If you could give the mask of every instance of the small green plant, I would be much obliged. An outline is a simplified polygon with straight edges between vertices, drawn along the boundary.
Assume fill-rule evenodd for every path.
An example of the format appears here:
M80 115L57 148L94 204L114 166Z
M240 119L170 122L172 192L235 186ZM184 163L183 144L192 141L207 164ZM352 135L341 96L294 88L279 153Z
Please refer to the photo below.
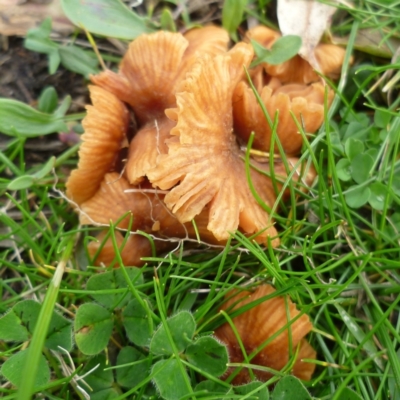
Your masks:
M391 173L393 164L387 161L391 156L394 164L396 160L397 148L394 148L393 136L397 134L397 125L391 113L380 110L376 110L374 114L374 125L370 124L370 118L365 114L349 115L340 128L336 138L337 142L333 150L341 157L336 164L336 172L339 179L344 182L345 198L348 206L352 208L359 208L368 203L373 209L380 211L391 205L394 199L398 202L400 193L398 175L392 176Z
M81 305L77 311L74 324L75 342L82 353L88 355L100 354L108 345L113 330L125 329L126 336L135 347L128 345L121 348L118 354L116 367L118 383L129 389L135 388L146 376L150 376L163 398L170 400L179 399L192 392L191 385L187 372L187 368L204 375L218 377L225 372L228 359L226 348L210 336L195 336L196 322L190 311L182 310L165 319L154 313L152 301L138 290L144 283L142 275L138 268L125 268L106 272L92 276L87 283L87 289L97 303L86 303Z

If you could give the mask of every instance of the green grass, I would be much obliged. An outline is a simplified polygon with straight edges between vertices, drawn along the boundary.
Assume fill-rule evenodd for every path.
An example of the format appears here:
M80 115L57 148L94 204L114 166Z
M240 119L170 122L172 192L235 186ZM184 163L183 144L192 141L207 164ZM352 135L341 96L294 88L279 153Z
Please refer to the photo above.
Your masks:
M18 391L4 376L0 378L0 396L6 399L29 399L34 391L49 399L73 399L84 398L80 387L90 394L90 389L78 378L100 363L98 368L84 379L96 394L93 399L118 398L155 399L159 398L151 379L155 373L149 367L164 358L136 347L141 355L129 368L147 363L148 373L141 381L125 386L115 381L116 367L126 363L116 359L121 348L134 347L125 335L123 310L128 301L135 301L147 317L150 332L162 323L173 350L171 357L189 392L187 398L215 399L250 398L231 391L228 395L197 388L200 370L212 382L228 390L231 386L179 355L172 336L176 333L168 324L169 318L183 310L190 310L196 323L194 337L206 336L226 320L217 310L227 292L232 288L264 282L273 284L279 295L288 294L302 312L309 315L315 329L307 337L317 351L316 371L311 381L304 384L311 397L321 399L400 399L400 273L400 163L399 159L400 117L398 113L398 84L393 82L391 103L382 89L387 80L368 92L390 65L389 53L396 50L400 21L399 2L359 1L350 9L343 5L332 30L333 35L340 36L347 45L347 55L339 83L328 83L336 90L336 97L315 140L305 144L301 159L316 167L318 178L306 194L287 182L291 192L290 201L274 210L282 245L275 250L260 246L237 232L224 248L209 248L177 241L175 251L149 258L136 281L132 281L124 267L114 287L86 286L101 268L93 266L85 247L94 234L94 230L81 226L62 194L68 172L76 166L78 145L57 156L53 169L20 189L10 191L7 186L18 177L34 176L45 167L47 160L32 164L26 162L26 137L10 137L0 155L0 266L0 313L4 314L19 302L30 298L43 303L36 327L20 340L0 342L0 364L27 348L26 384ZM42 352L51 372L51 379L36 386L33 371L39 369L42 349L53 310L73 322L81 305L94 303L103 305L112 322L113 332L107 349L94 356L84 354L75 346L65 351L49 346ZM338 167L339 159L363 174L363 163L350 154L360 143L364 152L371 156L373 164L363 181ZM256 16L274 23L263 11L268 1L250 1L242 17ZM366 45L361 39L366 29L375 29L387 49L382 52L377 45ZM179 27L197 20L187 11L174 23ZM150 10L149 14L157 30L160 15ZM64 117L72 124L79 124L81 114ZM369 191L369 200L360 205L353 205ZM104 295L115 301L109 309L103 303ZM284 372L273 377L270 383L279 381ZM170 26L171 22L164 13L163 20ZM173 8L173 2L164 2L167 7Z

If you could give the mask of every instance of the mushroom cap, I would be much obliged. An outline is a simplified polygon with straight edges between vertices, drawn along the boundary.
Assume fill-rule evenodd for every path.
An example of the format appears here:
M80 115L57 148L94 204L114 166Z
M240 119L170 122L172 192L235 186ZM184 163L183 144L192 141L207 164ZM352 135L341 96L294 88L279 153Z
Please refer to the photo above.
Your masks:
M129 150L126 168L126 175L130 183L134 185L142 182L149 169L156 165L158 155L167 153L168 149L166 142L169 137L170 139L170 131L175 125L175 123L164 116L164 117L147 124L136 133L129 145Z
M85 132L82 136L82 142L79 152L79 157L78 168L72 172L66 184L68 198L80 205L94 195L99 188L105 174L113 169L119 155L120 150L126 145L126 132L128 128L129 120L129 114L127 109L123 103L113 94L99 87L89 86L90 95L93 105L86 106L87 114L82 123Z
M320 81L320 78L309 63L298 55L287 61L277 65L273 65L266 63L262 63L263 68L270 76L277 77L283 83L298 83L305 84ZM315 56L322 74L332 79L337 79L340 73L345 54L345 49L332 44L318 44L315 49ZM266 48L270 49L277 39L281 38L281 34L271 29L264 26L256 26L248 31L244 39L245 42L250 42L250 40L254 40Z
M250 364L265 366L280 371L288 362L291 355L295 353L297 346L300 346L299 354L292 373L305 380L310 380L316 364L301 362L302 358L316 358L316 353L303 337L313 328L308 316L299 312L289 298L281 296L274 296L275 289L271 286L266 284L258 287L253 292L234 290L228 292L226 302L222 305L221 310L234 311L268 296L265 300L232 319L239 336L248 356L267 341L269 342L250 360ZM215 336L227 345L230 361L236 363L243 362L244 358L238 342L232 329L228 323L225 323L215 331ZM233 380L234 384L248 383L251 379L247 369L242 369ZM259 379L265 381L272 377L271 373L254 369L253 373ZM225 377L229 376L235 369L230 369ZM292 348L290 348L289 334L291 338ZM297 319L289 325L288 323L297 317ZM285 328L280 334L276 333Z
M215 55L226 51L229 38L227 32L221 28L210 26L189 31L185 37L179 33L161 31L151 34L142 35L132 42L120 65L118 74L108 70L98 75L91 76L92 82L106 89L131 106L140 126L164 116L164 110L175 105L175 88L184 77L187 71L201 54Z
M271 85L264 86L260 92L261 99L272 121L274 121L276 112L278 111L278 123L276 132L284 150L288 155L294 155L300 152L303 142L303 138L294 119L303 128L306 133L315 133L323 123L324 117L324 103L325 89L322 83L315 83L307 86L299 84L277 85L276 80L272 80ZM234 128L237 135L246 145L251 133L256 133L252 147L269 153L272 133L271 128L253 91L243 80L235 89L232 102L233 106ZM328 90L328 105L333 100L333 92ZM279 150L275 144L275 152Z
M104 179L99 189L92 198L82 204L80 210L80 224L102 224L107 225L111 222L118 223L116 227L127 230L130 226L130 231L135 232L139 230L153 235L160 238L196 238L195 228L192 223L183 224L168 210L163 201L164 195L155 193L148 182L144 182L140 187L130 185L124 177L117 173L110 173L105 175ZM208 213L204 212L195 218L196 225L200 238L208 243L220 244L207 228L208 220Z
M227 240L230 233L240 227L247 233L254 233L264 230L260 235L261 240L265 240L267 236L275 237L277 233L268 214L256 201L250 189L246 175L245 163L242 158L244 154L240 149L232 130L233 125L231 100L234 88L244 75L243 66L248 66L253 56L253 51L250 45L240 43L227 53L213 58L205 56L195 65L182 83L176 95L178 108L165 111L168 117L177 121L176 127L171 130L172 138L167 141L169 149L167 154L159 155L157 165L147 173L153 185L165 190L171 189L165 198L165 202L182 223L190 221L203 210L206 205L210 206L208 229L220 240ZM250 173L255 187L264 202L271 206L277 197L271 194L271 190L264 190L272 186L269 179L251 169ZM275 238L274 245L279 243Z
M120 65L119 74L108 70L100 74L91 77L92 82L108 90L130 106L133 111L138 124L139 130L131 142L128 158L127 175L130 183L137 184L142 181L149 168L154 165L157 155L167 151L165 142L169 135L169 131L174 125L164 114L165 109L176 105L175 93L176 88L199 57L205 54L213 55L222 53L227 50L229 38L227 33L224 29L213 26L189 30L184 36L179 33L165 32L161 31L148 35L142 35L130 44L129 48Z

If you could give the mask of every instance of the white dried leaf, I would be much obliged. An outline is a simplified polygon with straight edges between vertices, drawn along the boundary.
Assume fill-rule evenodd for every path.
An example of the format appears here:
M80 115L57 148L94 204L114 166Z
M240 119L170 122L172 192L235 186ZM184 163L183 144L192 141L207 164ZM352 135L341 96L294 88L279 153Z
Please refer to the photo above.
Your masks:
M335 7L322 3L316 0L278 0L277 12L280 29L283 35L299 35L302 39L302 45L299 54L311 64L316 70L320 70L318 63L315 57L314 50L316 46L319 42L323 33L330 25L332 16L336 10Z

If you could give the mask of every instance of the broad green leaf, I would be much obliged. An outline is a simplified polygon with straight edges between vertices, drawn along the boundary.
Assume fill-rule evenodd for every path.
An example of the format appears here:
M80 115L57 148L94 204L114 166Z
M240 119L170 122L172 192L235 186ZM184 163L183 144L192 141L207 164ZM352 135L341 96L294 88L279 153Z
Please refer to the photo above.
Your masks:
M91 303L86 303L80 306L76 314L74 330L75 330L75 340L78 347L85 355L95 355L102 351L107 345L111 335L113 327L113 318L111 313L103 307L97 304Z
M363 400L363 398L358 394L349 388L344 388L340 393L339 399L342 400ZM391 399L393 400L393 398Z
M24 341L29 340L34 330L41 308L41 304L32 300L25 300L16 304L7 314L0 318L0 340L9 341ZM53 312L46 338L45 346L53 350L58 350L58 346L64 347L68 351L72 349L72 323L61 315Z
M352 335L354 336L358 343L364 342L365 337L365 333L355 320L339 305L335 303L335 305L343 321ZM363 343L363 348L367 353L370 356L382 371L384 368L380 357L375 356L378 350L375 344L371 338Z
M237 41L237 34L236 32L243 19L244 11L248 0L225 0L223 5L222 14L222 24L224 28L228 31L233 40Z
M346 154L350 161L351 160L355 157L355 156L364 152L364 144L361 140L354 138L350 137L352 138L347 139L345 143L345 150Z
M27 355L28 349L26 349L15 354L6 360L1 367L0 372L3 376L15 386L18 387L22 384L24 380L23 373L25 363ZM45 358L42 353L39 359L39 364L34 386L37 387L43 386L47 384L50 378L50 371L49 367Z
M147 346L150 344L150 340L153 333L153 321L149 321L150 312L151 305L147 299L143 299L144 304L147 309L142 306L137 299L132 299L128 304L124 310L122 314L122 321L126 331L126 333L130 341L139 346Z
M252 382L244 385L235 387L235 391L237 394L244 395L251 393L253 393L253 395L257 396L258 399L267 400L269 399L269 392L267 388L263 382L259 382L255 381L257 382Z
M113 387L114 381L113 370L107 369L109 365L105 355L103 354L99 354L89 359L82 372L82 375L96 367L98 367L85 378L85 382L90 386L94 393L108 389Z
M392 183L392 187L391 187L396 195L399 196L400 196L400 174L395 174L393 177Z
M61 60L62 65L70 71L75 72L84 76L88 78L90 74L96 74L99 72L98 65L98 60L87 52L79 47L72 45L66 46L59 46L59 53Z
M92 400L110 400L118 398L120 398L120 394L116 389L112 388L108 388L94 393L91 393L90 398Z
M183 351L190 343L195 331L196 323L191 313L187 311L182 311L167 319L167 327L171 335L176 347L179 352ZM150 351L156 355L170 355L174 353L167 335L166 328L162 323L154 334L150 344Z
M373 160L376 160L379 154L379 150L376 148L370 148L364 152L366 153L364 154L367 154L371 156Z
M44 89L41 93L38 100L38 110L45 113L51 113L55 111L57 107L58 101L58 96L57 92L53 86L49 86Z
M113 309L116 307L121 307L127 303L131 297L131 294L128 287L128 284L125 279L122 269L114 269L114 270L99 274L94 275L87 281L87 289L91 291L102 290L102 291L109 290L111 293L103 294L93 294L91 295L95 300L109 309ZM139 285L143 283L143 278L140 269L134 267L130 268L125 268L131 282L135 285ZM126 291L112 293L117 289L126 289Z
M214 381L210 380L205 380L196 385L195 390L196 392L205 391L210 393L211 394L215 395L219 394L224 395L229 393L233 393L232 388L224 386Z
M227 370L228 354L226 347L218 342L217 340L209 336L205 336L200 338L194 343L188 346L185 353L189 362L206 373L216 376L220 376Z
M288 60L297 55L300 49L302 44L302 40L299 36L291 35L287 35L278 39L273 45L270 50L265 48L257 42L255 40L251 40L254 50L258 58L252 63L252 67L256 66L264 62L269 64L276 65L284 62Z
M375 182L369 185L370 191L371 189L371 194L368 201L371 206L375 209L379 211L382 211L384 207L384 204L386 200L386 196L388 195L388 188L383 183L379 182ZM389 203L390 205L390 200Z
M10 136L15 136L34 137L48 134L60 131L67 130L67 127L62 119L52 114L43 113L21 102L7 99L0 99L0 132Z
M7 185L7 189L10 190L21 190L26 189L32 186L35 182L35 180L33 176L27 175L23 175L14 179Z
M345 198L347 205L353 208L359 208L367 203L371 193L369 187L367 187L352 186L347 190L349 191L345 194Z
M383 110L376 110L374 116L374 123L377 127L385 129L387 129L388 126L392 118L392 117L390 113Z
M72 98L71 100L71 96L66 96L62 101L60 105L57 109L53 114L55 117L60 118L64 117L65 114L68 110L71 104Z
M36 179L41 179L43 178L50 173L50 171L54 168L56 160L56 157L52 156L47 162L40 170L33 174L33 177Z
M28 330L26 324L21 321L20 317L12 308L7 314L3 315L0 319L0 339L6 342L15 341L22 342L28 340L31 334Z
M47 54L49 58L49 73L52 74L56 72L60 63L60 57L58 53L59 45L50 39L51 27L51 18L46 18L43 22L38 28L35 28L28 30L24 45L27 49L37 52Z
M293 376L285 376L278 382L272 394L272 400L310 400L312 399L310 395L304 386L299 379Z
M21 190L26 189L32 186L40 179L44 178L52 169L54 167L56 158L52 156L45 165L40 170L35 173L31 175L23 175L16 178L10 182L7 186L7 190Z
M186 395L190 393L189 389L186 384L189 379L186 373L186 381L178 364L179 361L175 359L170 359L166 360L162 360L153 365L152 374L155 374L153 380L159 392L164 399L169 400L179 400Z
M64 12L71 21L80 28L84 28L90 32L103 36L107 36L115 38L131 40L143 33L148 33L152 30L147 26L145 19L139 16L127 7L119 0L62 0L61 4Z
M350 122L346 129L342 140L345 142L348 138L360 139L361 141L365 141L367 138L370 127L367 125L365 126L364 124L357 121L353 121L355 122Z
M356 183L361 184L365 182L369 178L371 169L374 165L374 161L370 155L363 153L361 154L357 154L351 161L351 173L352 177Z
M119 353L117 359L117 366L119 366L116 370L116 375L117 383L122 386L127 388L131 388L137 385L149 376L151 364L149 358L135 348L127 346L129 347L123 347ZM127 365L124 367L120 367L123 365Z
M349 181L351 178L351 174L350 161L345 158L341 158L336 165L336 171L338 178L342 180L343 181Z
M169 8L164 8L161 15L160 20L160 25L162 30L170 31L172 32L176 32L177 30L174 19L171 12Z

